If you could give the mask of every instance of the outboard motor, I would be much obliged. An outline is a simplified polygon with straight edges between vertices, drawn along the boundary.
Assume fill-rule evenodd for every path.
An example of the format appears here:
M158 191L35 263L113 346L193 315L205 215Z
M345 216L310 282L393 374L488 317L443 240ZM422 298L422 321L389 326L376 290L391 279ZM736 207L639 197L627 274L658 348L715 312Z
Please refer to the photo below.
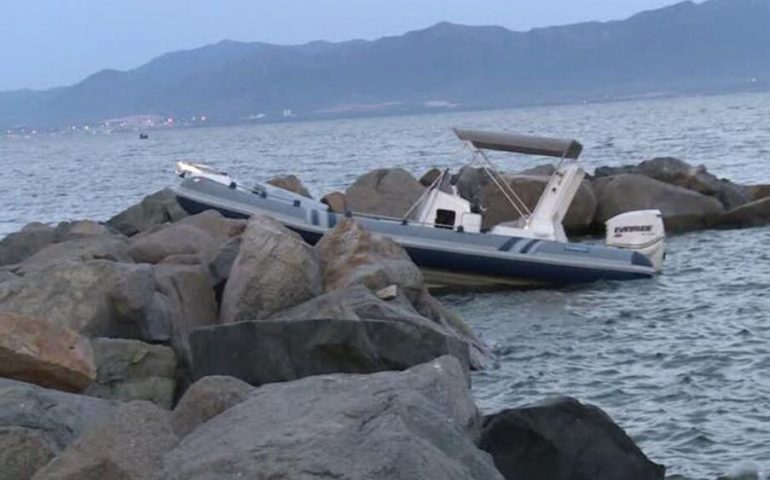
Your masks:
M661 272L665 255L665 230L661 212L657 210L641 210L624 213L609 219L606 223L606 242L608 246L636 251L645 255L650 259L656 272Z

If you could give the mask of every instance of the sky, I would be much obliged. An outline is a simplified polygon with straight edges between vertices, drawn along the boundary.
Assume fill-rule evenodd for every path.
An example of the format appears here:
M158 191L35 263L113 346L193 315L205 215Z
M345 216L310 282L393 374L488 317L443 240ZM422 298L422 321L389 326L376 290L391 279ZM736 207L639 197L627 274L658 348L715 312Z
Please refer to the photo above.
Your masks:
M0 0L0 91L27 88L40 89L73 84L102 69L109 68L124 70L134 68L163 53L202 46L223 40L256 41L284 44L296 44L320 39L338 41L357 38L372 39L427 27L441 21L473 25L499 25L515 30L527 30L535 27L568 24L582 21L623 19L637 12L673 4L676 0Z

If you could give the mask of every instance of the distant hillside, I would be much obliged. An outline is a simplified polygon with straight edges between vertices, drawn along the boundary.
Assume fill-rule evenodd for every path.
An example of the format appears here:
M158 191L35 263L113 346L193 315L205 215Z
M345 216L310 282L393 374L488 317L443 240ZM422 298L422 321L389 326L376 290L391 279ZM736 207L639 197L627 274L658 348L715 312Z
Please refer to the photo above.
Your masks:
M472 27L444 23L396 37L339 43L316 42L300 46L285 46L227 41L193 50L166 54L132 71L100 71L74 86L42 92L22 91L0 93L0 126L26 125L45 126L97 121L113 117L142 114L182 117L205 114L214 124L240 123L251 115L266 114L268 120L280 118L286 108L301 118L412 111L456 104L466 109L618 98L633 95L677 93L770 86L770 0L711 0L698 4L688 2L636 15L626 20L602 23L596 22L515 32L499 27Z

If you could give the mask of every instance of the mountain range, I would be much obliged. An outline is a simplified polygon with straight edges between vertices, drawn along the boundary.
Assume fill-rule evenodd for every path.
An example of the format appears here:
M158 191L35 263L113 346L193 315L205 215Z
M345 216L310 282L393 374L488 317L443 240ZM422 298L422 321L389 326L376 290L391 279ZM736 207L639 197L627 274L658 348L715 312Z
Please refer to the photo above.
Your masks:
M467 26L443 23L421 30L371 41L358 40L339 43L317 42L295 46L226 41L196 49L165 54L135 69L126 71L105 70L94 74L75 85L48 90L0 92L0 128L23 126L51 127L135 115L155 115L179 118L204 115L214 124L230 124L251 121L256 118L276 119L291 115L300 118L318 118L456 108L469 109L616 99L634 96L770 88L770 0L708 0L702 3L685 2L661 9L643 12L621 21L585 23L517 32L494 26Z

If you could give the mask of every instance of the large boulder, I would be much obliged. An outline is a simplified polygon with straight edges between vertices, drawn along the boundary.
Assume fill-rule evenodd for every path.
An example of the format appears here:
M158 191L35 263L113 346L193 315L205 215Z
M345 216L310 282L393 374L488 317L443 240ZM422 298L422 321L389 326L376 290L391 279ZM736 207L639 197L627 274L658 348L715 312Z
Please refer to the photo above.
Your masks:
M11 233L0 241L0 265L8 265L20 263L44 248L52 244L78 238L93 236L102 236L112 233L105 226L89 220L62 222L55 227L46 224L35 222L28 224L18 232Z
M583 404L572 398L561 398L526 407L507 410L484 418L479 447L491 454L498 469L507 480L663 480L666 467L651 462L626 434L607 414L597 407Z
M240 219L233 219L225 217L216 210L206 210L204 212L181 219L175 224L182 225L186 225L195 227L207 233L221 245L230 239L243 233L247 224L246 220Z
M15 379L65 391L80 392L90 385L97 377L91 347L88 340L69 328L36 318L27 317L0 311L0 376Z
M254 388L250 385L236 378L224 376L207 376L197 381L190 386L179 401L172 414L172 426L180 439L185 437L199 426L246 399Z
M201 263L215 255L218 247L217 242L206 232L192 225L185 225L179 222L157 230L139 234L133 237L128 252L132 259L138 263L147 263L156 264L161 262L168 257L176 255L190 255L198 258Z
M176 386L175 373L177 363L175 354L171 348L160 345L151 345L136 340L122 339L96 338L91 341L97 370L96 381L85 391L86 395L107 399L124 401L145 400L167 409L172 408Z
M502 479L488 456L473 445L467 432L476 425L477 412L460 365L451 357L444 358L401 372L386 372L369 375L334 375L310 377L299 381L266 385L256 390L245 400L200 426L165 456L162 477L168 479L255 478L350 479L495 480Z
M211 375L225 375L235 377L254 385L294 380L308 376L333 373L368 373L387 370L403 370L445 355L454 355L468 371L468 345L452 335L412 323L369 319L303 319L299 320L263 320L210 327L196 330L189 336L193 352L195 378Z
M284 176L279 176L267 181L268 184L308 198L312 198L309 192L298 177L294 175L286 175Z
M161 467L163 455L179 442L171 426L169 413L148 402L136 401L119 406L111 417L89 428L52 461L36 473L33 480L97 480L110 479L133 480L146 480L154 478Z
M321 202L327 205L330 211L335 213L339 213L341 214L347 212L348 209L346 199L344 193L336 191L326 194L321 200Z
M43 318L57 325L65 326L89 337L99 336L139 338L153 299L154 285L152 268L147 265L138 265L112 262L107 260L95 260L84 262L65 261L44 269L34 271L16 280L0 283L0 311L12 312L32 317Z
M43 388L32 384L0 378L0 429L24 428L27 434L39 436L54 454L64 449L90 425L110 416L115 407L115 403L96 398Z
M380 169L372 171L360 177L350 186L345 190L345 197L348 209L354 212L366 213L397 218L403 217L424 192L425 188L408 171L398 168L392 169Z
M147 196L138 204L132 206L108 220L107 224L128 237L149 228L154 225L177 221L187 216L187 212L179 205L173 190L167 188Z
M442 175L442 170L434 167L429 170L419 178L419 183L425 187L429 187Z
M597 207L597 198L589 181L583 180L565 217L563 223L565 230L572 233L583 233L589 230L593 223ZM507 198L495 184L488 184L483 190L481 196L484 210L483 227L490 228L501 223L518 220L520 216L516 209L512 206ZM524 175L507 175L503 177L508 184L518 197L530 211L534 210L549 180L548 176Z
M43 270L58 263L67 261L82 262L92 260L104 260L134 263L128 253L128 243L125 237L108 234L102 235L92 235L76 237L72 239L49 245L23 261L16 270L21 275L36 271Z
M618 175L598 178L593 182L598 201L596 221L600 226L609 219L619 214L633 210L656 209L661 210L666 229L672 231L682 231L703 228L714 222L724 211L722 204L717 199L680 187L664 183L642 175L632 174Z
M0 479L5 480L28 480L55 456L55 450L40 432L31 429L20 427L0 427Z
M714 226L721 228L746 228L770 225L770 197L766 197L746 204L729 211L715 221Z
M596 177L611 176L622 174L639 174L668 184L677 186L709 196L717 198L726 209L732 209L750 201L750 192L747 187L733 183L724 179L720 179L708 172L704 166L693 166L679 159L671 157L661 157L644 161L635 166L613 167L601 167L596 170Z
M225 323L264 318L275 312L301 303L321 293L321 270L317 252L303 241L301 237L270 217L255 215L250 220L242 238L238 255L233 264L223 293L220 311L220 322Z

